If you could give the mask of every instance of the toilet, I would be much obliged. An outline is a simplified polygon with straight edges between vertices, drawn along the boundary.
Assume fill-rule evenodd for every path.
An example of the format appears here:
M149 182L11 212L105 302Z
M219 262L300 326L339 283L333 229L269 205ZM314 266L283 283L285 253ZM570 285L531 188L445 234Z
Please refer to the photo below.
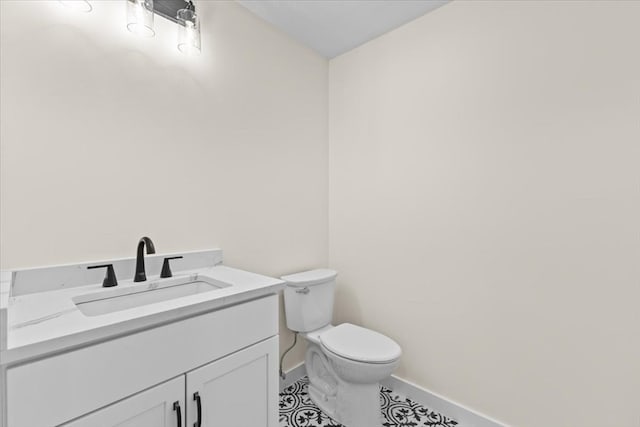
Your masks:
M401 348L396 342L382 334L350 323L345 323L335 326L331 325L333 310L336 271L328 269L318 269L281 277L286 283L284 294L286 322L288 329L297 332L306 339L308 345L305 358L305 363L309 381L309 394L313 402L325 413L336 421L347 427L382 427L379 387L379 382L390 375L398 366L401 355Z

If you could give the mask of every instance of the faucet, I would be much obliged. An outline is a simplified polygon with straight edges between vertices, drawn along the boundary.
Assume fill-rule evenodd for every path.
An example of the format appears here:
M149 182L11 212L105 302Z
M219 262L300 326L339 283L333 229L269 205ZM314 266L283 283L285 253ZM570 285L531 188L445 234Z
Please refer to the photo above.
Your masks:
M145 243L146 247L147 254L155 254L155 248L153 243L151 239L145 236L140 239L137 248L136 269L133 281L136 282L146 281L145 265L144 260L144 255Z

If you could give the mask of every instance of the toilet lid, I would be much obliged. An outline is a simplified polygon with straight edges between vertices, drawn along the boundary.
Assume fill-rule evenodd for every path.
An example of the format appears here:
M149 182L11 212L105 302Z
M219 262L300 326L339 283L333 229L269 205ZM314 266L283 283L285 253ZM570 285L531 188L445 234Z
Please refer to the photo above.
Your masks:
M280 278L286 282L288 286L299 287L305 287L325 283L332 280L337 276L337 272L335 270L325 269L317 269L284 276Z
M342 357L356 361L371 363L384 363L396 360L401 356L401 348L396 342L382 334L371 330L348 323L344 323L328 330L320 335L320 340L323 346L328 350Z

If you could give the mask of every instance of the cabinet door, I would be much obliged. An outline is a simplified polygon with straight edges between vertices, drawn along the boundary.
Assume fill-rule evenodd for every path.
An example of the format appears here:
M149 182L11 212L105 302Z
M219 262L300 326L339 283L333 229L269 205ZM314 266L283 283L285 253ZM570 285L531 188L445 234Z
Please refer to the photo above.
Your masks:
M239 351L187 374L187 426L198 426L198 420L201 427L278 427L278 337L274 337ZM198 406L200 406L200 420L198 417Z
M184 426L185 416L184 393L185 387L185 377L182 376L142 392L63 425L67 427L178 427Z

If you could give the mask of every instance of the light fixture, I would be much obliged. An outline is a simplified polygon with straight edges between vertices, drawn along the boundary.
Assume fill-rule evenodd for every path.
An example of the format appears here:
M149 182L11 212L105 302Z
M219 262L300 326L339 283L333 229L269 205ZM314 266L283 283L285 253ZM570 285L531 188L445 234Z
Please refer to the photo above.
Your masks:
M193 1L189 0L185 8L178 10L176 15L178 24L178 35L177 48L183 53L191 55L198 55L201 51L200 25L198 16Z
M127 4L127 27L129 31L135 34L147 37L152 37L155 35L154 26L154 0L126 0Z
M183 53L191 55L199 55L201 52L201 38L199 17L193 0L124 0L127 4L127 27L132 33L150 37L155 35L154 26L154 15L156 14L174 23L178 24L177 43L178 49Z
M57 0L64 6L69 9L81 12L91 12L92 8L91 4L86 0Z

